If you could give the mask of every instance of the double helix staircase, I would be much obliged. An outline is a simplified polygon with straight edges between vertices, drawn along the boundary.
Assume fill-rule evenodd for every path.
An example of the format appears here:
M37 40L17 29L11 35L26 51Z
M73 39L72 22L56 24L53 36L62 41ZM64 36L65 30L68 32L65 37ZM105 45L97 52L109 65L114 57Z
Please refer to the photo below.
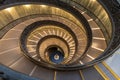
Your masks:
M95 3L91 1L85 0L80 1L76 0L57 0L59 1L53 0L36 0L26 1L22 0L17 2L17 0L11 0L13 1L6 0L0 9L0 22L1 20L0 29L0 79L3 80L108 80L109 76L113 76L109 80L116 80L111 73L105 73L110 70L108 70L103 63L100 63L112 54L119 44L119 41L113 44L115 37L119 37L118 33L119 32L113 33L118 30L116 25L114 26L111 20L111 15L104 10L107 6L102 7L105 1L100 0L95 2ZM97 15L98 13L96 9L96 13L89 10L88 6L89 6L98 4L99 8L104 11L102 15L102 11L98 17ZM87 5L87 1L89 4Z

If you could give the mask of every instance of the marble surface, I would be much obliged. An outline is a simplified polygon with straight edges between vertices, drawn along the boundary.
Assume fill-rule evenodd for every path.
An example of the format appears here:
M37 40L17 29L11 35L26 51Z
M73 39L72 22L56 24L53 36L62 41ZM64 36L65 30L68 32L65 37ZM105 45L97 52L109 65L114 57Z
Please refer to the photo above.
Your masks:
M105 61L116 74L120 77L120 49L119 49L112 55L114 56L112 56Z

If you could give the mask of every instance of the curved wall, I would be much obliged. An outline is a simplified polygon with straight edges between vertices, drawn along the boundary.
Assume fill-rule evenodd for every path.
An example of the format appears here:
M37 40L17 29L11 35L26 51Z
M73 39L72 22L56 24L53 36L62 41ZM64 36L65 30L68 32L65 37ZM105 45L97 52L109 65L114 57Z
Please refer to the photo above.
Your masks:
M112 21L111 21L109 12L107 11L105 7L102 7L105 5L101 5L98 1L100 0L96 1L98 0L60 0L62 1L72 5L73 6L77 8L82 10L83 12L84 14L84 12L91 16L93 19L93 20L97 21L96 22L99 26L103 32L105 37L106 37L107 40L110 40L112 33L113 28L112 27Z

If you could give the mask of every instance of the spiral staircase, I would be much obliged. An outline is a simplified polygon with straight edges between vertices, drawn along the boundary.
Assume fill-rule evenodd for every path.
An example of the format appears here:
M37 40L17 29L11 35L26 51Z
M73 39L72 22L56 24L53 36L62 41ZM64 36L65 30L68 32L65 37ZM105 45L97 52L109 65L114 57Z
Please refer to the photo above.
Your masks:
M105 65L104 60L111 56L119 48L120 40L120 27L119 29L120 23L119 16L120 6L117 0L28 0L1 0L0 11L0 80L120 80L107 69Z

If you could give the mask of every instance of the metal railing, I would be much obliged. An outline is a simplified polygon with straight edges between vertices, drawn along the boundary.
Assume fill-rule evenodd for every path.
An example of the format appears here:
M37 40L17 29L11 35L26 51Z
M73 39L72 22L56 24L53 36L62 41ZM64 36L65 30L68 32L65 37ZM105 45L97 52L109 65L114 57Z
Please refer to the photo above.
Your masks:
M85 68L89 66L91 66L105 59L114 53L114 51L118 49L118 47L120 47L119 43L120 45L120 35L119 37L120 33L119 30L120 32L120 26L119 28L120 24L119 25L120 21L119 18L113 17L116 16L116 12L118 14L120 10L119 11L119 7L116 3L112 3L111 0L100 0L98 1L102 4L100 5L104 5L110 13L111 15L110 16L112 17L113 21L113 26L115 30L114 31L112 35L112 39L109 46L108 47L102 55L93 61L85 64L86 65L82 65L68 66L66 65L62 66L58 65L58 66L49 65L45 63L41 64L42 65L47 66L45 67L50 66L48 67L52 69L63 70L73 70ZM17 1L19 0L15 0L12 2L16 3L20 2L18 1L23 2L21 0ZM49 0L42 0L40 1L47 2L48 4ZM31 2L35 2L38 1L38 2L41 0L37 1L39 0L32 0L34 1L31 0ZM50 1L52 1L49 3L53 3L52 2L54 3L58 3L56 2L55 2L51 0ZM8 4L13 4L9 2ZM66 5L63 4L65 8ZM67 8L70 10L68 6ZM60 4L56 4L59 5L60 7ZM14 2L15 1L17 2Z

